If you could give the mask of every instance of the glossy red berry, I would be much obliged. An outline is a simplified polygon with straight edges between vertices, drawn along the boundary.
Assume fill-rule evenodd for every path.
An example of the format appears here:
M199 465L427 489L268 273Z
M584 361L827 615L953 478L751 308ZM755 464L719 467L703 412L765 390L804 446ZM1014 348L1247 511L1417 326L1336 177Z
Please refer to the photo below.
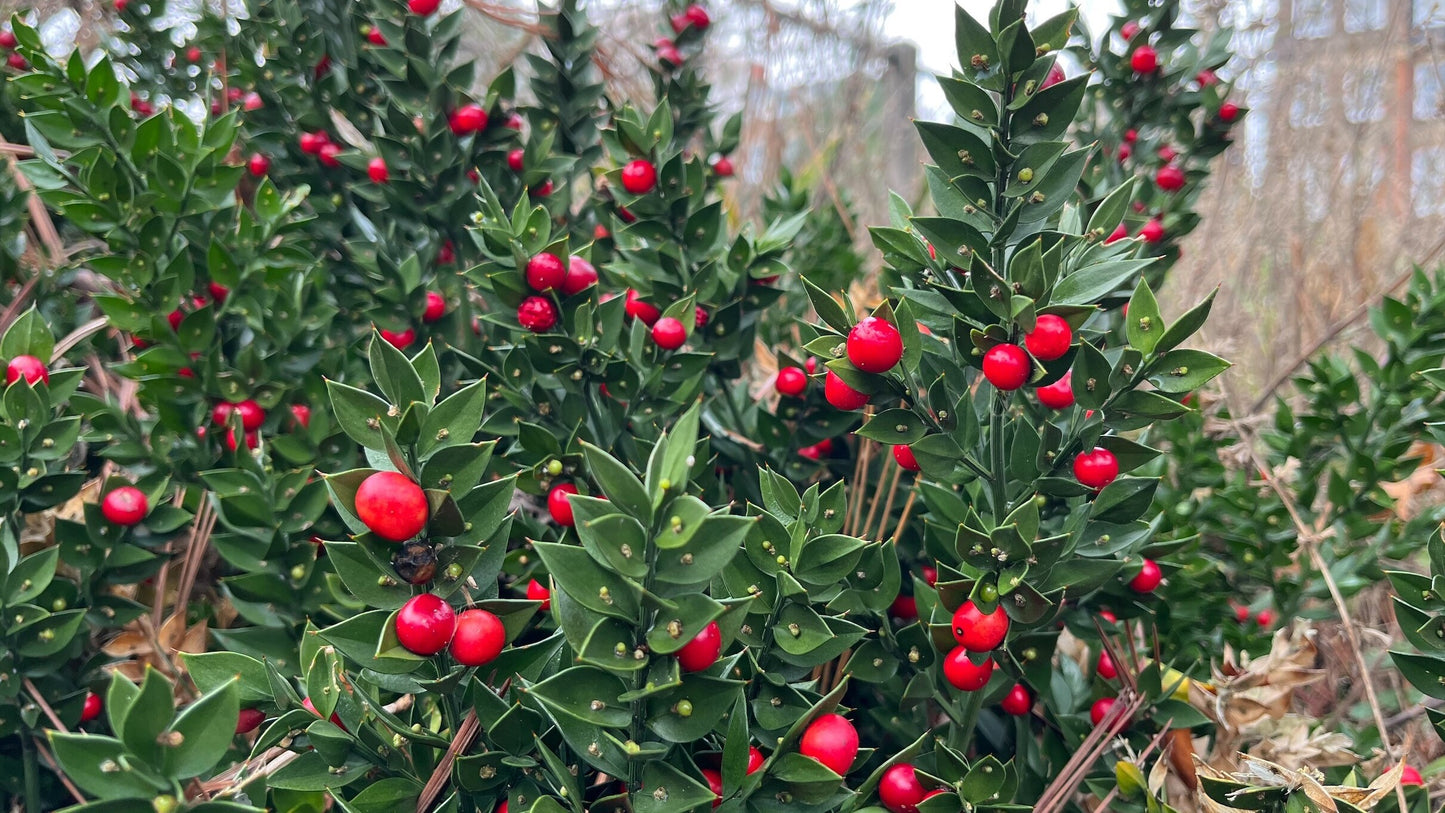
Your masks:
M293 420L296 425L303 429L308 428L311 417L311 411L308 405L300 404L293 404L289 408Z
M654 343L665 350L675 350L683 346L687 339L686 329L682 322L672 317L662 317L652 326L651 335Z
M846 344L848 357L851 363L860 370L870 373L883 373L894 367L902 357L903 347L901 334L895 326L881 318L870 316L861 320L850 330Z
M432 656L446 648L451 641L455 631L457 618L454 610L443 598L431 593L425 593L411 598L401 607L396 616L395 629L399 643L409 651L419 655Z
M998 648L1006 638L1010 624L1008 616L1001 607L996 607L993 612L985 614L971 601L967 601L956 610L952 619L952 631L955 638L966 650L975 653L989 652Z
M708 323L710 318L708 312L701 306L696 306L694 312L694 327L695 331L701 331Z
M541 602L540 610L545 611L550 610L550 590L545 586L534 579L530 580L526 588L526 597L528 600Z
M1012 344L997 344L983 355L982 367L984 376L995 388L1005 392L1020 389L1030 378L1033 371L1031 362L1022 347Z
M825 398L829 404L838 409L846 411L853 411L863 407L869 402L869 395L854 389L833 371L828 369L825 378Z
M384 35L378 27L374 26L369 26L366 32L366 36L369 43L376 46L383 46L387 45L387 41Z
M1423 786L1424 784L1422 776L1416 768L1410 765L1405 765L1402 771L1400 782L1401 785L1412 786Z
M1112 659L1106 651L1100 651L1096 666L1096 674L1100 677L1106 680L1114 680L1117 676L1117 669Z
M970 660L968 650L962 646L957 646L944 658L943 669L945 678L950 685L961 691L971 692L980 690L986 686L993 672L994 662L990 657L980 664L975 664Z
M556 307L549 299L539 296L530 296L523 300L518 308L517 315L519 324L524 328L535 333L545 332L557 324L558 315Z
M440 293L433 291L428 291L426 295L426 303L422 317L423 322L429 324L437 322L444 316L446 309L446 300Z
M577 294L597 283L598 275L594 266L584 258L574 255L569 258L568 267L561 286L563 294L569 296Z
M99 717L103 709L103 701L102 697L92 692L87 692L84 700L80 717L80 722L83 723L89 722Z
M191 46L186 50L185 55L186 60L191 63L197 63L201 61L203 57L203 54L200 48L195 46Z
M1196 76L1196 82L1203 88L1211 86L1218 83L1218 77L1214 70L1204 69L1199 72Z
M1040 361L1052 361L1061 358L1068 353L1072 342L1072 331L1068 323L1062 318L1053 314L1044 314L1037 317L1034 330L1025 335L1025 345L1030 353Z
M233 405L234 411L240 416L243 429L250 431L257 430L263 425L265 418L265 412L255 400L247 399Z
M801 397L807 389L808 378L802 369L794 367L785 367L778 371L775 382L775 387L780 394L791 397Z
M456 136L463 136L482 131L487 127L489 117L486 111L477 104L467 104L456 109L449 117L449 127ZM426 0L431 3L434 0Z
M214 281L208 283L207 288L209 294L214 302L219 303L224 303L229 296L230 290L226 287Z
M440 0L408 0L408 8L414 14L425 16L432 14L440 7Z
M248 172L255 177L262 177L268 174L271 164L271 160L267 156L260 153L254 153L248 158L247 165Z
M1141 28L1139 24L1133 20L1129 20L1122 24L1120 31L1122 37L1125 41L1129 41L1140 32Z
M1155 180L1159 188L1167 192L1175 192L1183 188L1186 182L1186 176L1183 170L1172 164L1168 164L1157 170Z
M655 167L651 162L644 159L636 159L624 166L621 172L621 183L626 191L635 195L640 195L649 192L655 187L657 180L657 172Z
M936 586L938 575L937 569L930 565L924 565L920 567L920 573L925 583L931 587Z
M877 789L879 799L887 809L893 813L917 813L917 805L925 798L926 792L919 780L914 765L907 763L899 763L888 768L881 777Z
M541 292L561 287L565 281L567 270L559 257L550 253L539 253L528 260L525 270L526 281L533 290Z
M1061 66L1055 64L1050 69L1041 85L1041 89L1046 89L1062 82L1066 79L1066 75Z
M1098 615L1101 620L1109 624L1117 624L1119 620L1117 616L1111 611L1106 608L1099 610Z
M732 177L735 171L733 163L727 156L721 156L713 163L713 171L719 177Z
M236 734L243 734L251 732L260 726L264 721L266 717L265 713L256 708L244 708L239 710L235 731Z
M691 4L685 10L684 15L693 26L700 30L706 30L709 26L711 21L708 13L705 8L698 4Z
M1121 164L1128 160L1132 155L1132 146L1128 143L1120 145L1118 152L1118 160Z
M310 698L308 697L302 699L302 706L314 715L320 718L320 713ZM333 712L330 717L329 721L343 730L347 730L337 713Z
M452 241L446 240L437 252L436 261L439 265L448 265L455 261L455 250Z
M49 379L48 370L43 361L32 355L18 355L11 359L6 368L5 382L7 386L15 383L23 378L28 383L33 386L38 383L48 383Z
M718 623L711 622L677 652L676 656L680 667L686 672L697 672L707 670L719 659L722 648L722 636Z
M816 443L799 449L798 454L803 457L810 460L819 460L827 457L831 455L833 447L833 440L826 438Z
M546 197L551 195L554 190L554 185L552 180L549 178L543 180L541 183L528 189L529 195L533 197Z
M1218 112L1219 119L1226 123L1233 123L1238 117L1241 109L1233 103L1226 102L1220 105Z
M429 517L429 504L425 493L417 483L397 472L379 470L363 480L355 495L356 516L371 531L382 538L394 542L403 542L422 533Z
M1111 710L1115 702L1115 698L1109 697L1104 697L1095 701L1090 710L1090 717L1091 721L1095 726L1099 725Z
M799 753L816 760L840 776L846 775L857 755L859 744L858 734L852 723L842 716L835 713L821 716L812 722L805 730L799 743Z
M490 662L500 654L506 643L505 627L496 615L484 609L475 608L464 611L456 616L455 628L449 647L452 657L460 664L471 667L481 666Z
M11 29L0 30L0 48L9 49L15 48L17 44L17 38Z
M550 516L557 524L571 528L575 522L570 496L579 493L577 487L570 483L562 483L555 486L549 491L547 503Z
M404 330L399 332L383 329L379 332L382 339L398 349L403 350L407 348L415 341L416 333L413 328L408 327Z
M1105 240L1105 245L1110 245L1120 240L1127 239L1129 235L1126 224L1121 222L1109 236Z
M1021 684L1016 684L1004 698L1000 704L1003 711L1011 716L1024 716L1029 714L1033 708L1034 698L1028 689Z
M1130 589L1137 593L1151 593L1161 584L1163 576L1162 572L1157 563L1149 559L1145 559L1139 573L1133 577L1129 583Z
M715 796L712 802L712 807L715 808L721 804L723 788L722 779L720 772L711 768L701 768L699 769L709 788Z
M29 66L28 61L20 54L16 52L11 52L6 58L6 62L9 68L19 71L26 70ZM148 113L143 114L148 116Z
M389 170L385 161L381 156L371 158L367 167L368 175L372 182L378 184L386 184L389 180Z
M889 616L904 622L910 622L918 618L916 597L907 595L898 595L888 608Z
M920 467L912 450L907 444L897 444L892 447L892 454L897 464L906 471L915 472L920 471Z
M1071 379L1072 371L1068 371L1057 381L1046 386L1040 387L1035 391L1039 401L1043 406L1055 410L1061 410L1066 409L1074 405L1075 399L1071 386Z
M1138 236L1142 238L1147 244L1156 244L1162 241L1165 236L1165 230L1162 221L1156 217L1149 220L1140 230Z
M133 486L122 486L107 493L102 501L101 507L104 518L113 524L125 527L133 526L141 522L149 512L148 499L144 492Z
M755 747L749 746L748 762L745 774L750 775L761 768L765 760L763 754Z
M507 156L507 163L512 172L521 174L524 170L525 149L518 148L509 152Z
M1275 619L1273 611L1267 608L1260 611L1256 616L1256 623L1263 629L1268 629L1272 627Z
M637 291L629 289L625 299L625 314L631 318L639 319L649 326L654 325L661 316L661 312L657 307L642 300Z
M341 146L328 142L321 146L317 153L320 163L324 166L330 168L336 168L342 166L336 156L341 152Z
M1138 141L1138 130L1131 128L1125 131L1123 138L1126 143L1132 144Z
M1092 451L1079 454L1073 462L1073 470L1076 478L1081 484L1098 491L1113 482L1119 474L1119 466L1116 456L1111 452L1101 447L1095 447Z
M1142 45L1132 53L1130 64L1134 72L1141 74L1151 74L1158 70L1159 64L1157 50L1147 45Z

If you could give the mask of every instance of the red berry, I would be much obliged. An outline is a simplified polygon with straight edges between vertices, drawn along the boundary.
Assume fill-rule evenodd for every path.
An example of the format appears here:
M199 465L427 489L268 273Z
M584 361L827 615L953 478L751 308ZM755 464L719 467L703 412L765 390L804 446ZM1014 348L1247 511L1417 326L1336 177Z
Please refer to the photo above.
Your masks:
M671 40L661 39L654 43L660 61L667 65L674 67L680 66L685 60L684 56L675 46Z
M713 163L713 171L719 177L732 177L735 171L732 161L726 156L721 156Z
M468 104L456 109L449 118L449 127L456 136L463 136L482 131L487 127L489 117L486 111L477 104ZM428 3L434 0L427 0Z
M830 439L824 439L813 445L798 449L798 454L803 457L810 460L818 460L826 457L831 454L834 442Z
M80 723L85 723L96 719L101 713L103 709L103 699L98 695L92 692L87 692L83 702L80 718Z
M254 153L249 158L247 164L247 168L250 174L255 177L262 177L267 174L271 165L270 159L265 155L258 153Z
M987 657L982 664L975 664L969 658L968 650L962 646L957 646L945 658L943 665L944 676L948 683L958 690L969 692L978 691L986 686L993 672L994 664L992 659Z
M1405 765L1402 771L1400 783L1402 785L1424 786L1423 779L1419 771L1414 767L1410 765Z
M640 296L636 290L628 289L625 300L625 314L632 318L639 319L649 326L654 325L661 316L661 311L656 307L641 300Z
M133 526L141 522L147 514L149 509L147 496L137 488L130 486L122 486L106 494L102 501L101 507L104 518L113 524L125 527Z
M598 274L594 266L587 260L579 256L574 255L569 258L568 267L561 286L562 293L568 296L575 295L597 283L598 279Z
M691 22L685 14L677 14L671 16L669 20L671 27L675 34L680 34L690 26Z
M194 370L189 367L183 367L177 371L177 375L182 377L194 379L196 376ZM204 426L199 429L204 433Z
M1110 245L1120 240L1128 238L1128 229L1122 221L1111 234L1105 239L1105 245Z
M523 118L515 111L509 114L504 124L506 128L521 132L523 126Z
M1068 371L1057 381L1046 386L1039 387L1035 392L1039 401L1043 406L1055 410L1061 410L1066 409L1074 405L1075 401L1071 386L1071 379L1072 371Z
M719 658L722 648L722 638L720 628L714 620L678 651L676 655L679 665L684 671L691 672L703 671L711 667Z
M799 746L799 753L816 760L840 776L846 775L857 755L859 744L858 734L852 723L838 713L824 715L813 721L803 733Z
M1274 612L1267 608L1260 611L1256 616L1256 621L1261 628L1267 629L1273 626L1274 618Z
M860 409L868 403L869 395L856 390L849 385L832 370L828 370L825 377L825 398L829 404L838 409L848 411Z
M893 456L897 464L906 471L915 472L920 471L920 467L912 450L907 444L895 444L892 449Z
M546 587L534 579L529 581L526 590L526 596L528 600L537 601L541 602L541 611L547 611L550 607L550 590Z
M1066 80L1066 74L1059 65L1055 64L1050 69L1045 79L1041 85L1041 89L1046 89Z
M455 631L457 618L454 609L443 599L431 592L411 597L401 608L396 615L395 628L398 640L405 649L419 655L432 656L446 648L451 641Z
M1127 161L1132 155L1132 149L1131 145L1126 143L1121 145L1118 152L1118 159L1120 163Z
M1100 651L1096 666L1096 674L1100 677L1106 680L1111 680L1117 678L1117 670L1112 659L1106 651Z
M507 156L507 164L512 171L519 174L524 171L524 166L525 150L518 148L509 152Z
M1225 102L1219 107L1218 114L1221 121L1228 123L1233 123L1238 117L1241 109L1233 103Z
M723 787L721 775L719 771L709 768L701 768L699 769L709 788L714 793L714 798L712 802L712 807L715 808L721 804Z
M1138 593L1150 593L1156 589L1162 581L1162 572L1157 563L1149 559L1145 559L1140 571L1129 583L1130 589Z
M48 371L43 361L32 355L19 355L10 360L7 366L5 380L7 387L23 378L31 386L41 382L48 383L49 379Z
M1003 712L1013 716L1024 716L1029 714L1033 707L1034 699L1028 689L1021 684L1016 684L1000 703Z
M1100 724L1104 718L1108 715L1115 702L1115 698L1109 697L1099 698L1091 707L1090 714L1091 722L1096 726ZM1120 724L1115 730L1122 727L1122 720Z
M297 426L304 429L309 427L309 423L311 416L311 411L308 405L301 404L294 404L289 407L293 420Z
M579 493L577 487L570 483L561 483L551 489L548 495L548 509L553 521L562 526L572 527L575 523L572 507L570 501L570 495Z
M1138 138L1138 130L1131 128L1124 132L1124 142L1131 144L1136 142Z
M210 281L207 287L212 300L217 303L223 303L228 297L230 292L228 288L214 281Z
M396 332L385 329L380 330L380 336L387 342L398 349L404 350L414 342L417 334L413 328L409 327L401 332Z
M377 26L370 26L366 32L366 36L369 43L378 46L383 46L387 45L387 41L384 35Z
M553 182L550 178L545 180L539 185L529 188L529 194L534 197L547 197L552 193L554 188Z
M223 426L228 423L230 415L235 409L234 405L228 402L219 402L213 409L211 414L212 422L219 426Z
M526 281L533 290L541 292L561 287L564 283L567 271L562 262L556 255L549 253L540 253L530 259L527 263L525 270Z
M408 8L414 14L425 16L432 14L440 7L440 0L408 0Z
M1152 74L1159 68L1158 55L1154 48L1147 45L1142 45L1134 51L1131 57L1131 67L1134 72L1141 74Z
M708 324L709 320L708 312L701 306L696 306L694 314L694 323L695 331L700 331Z
M815 374L817 371L818 361L816 357L810 357L805 360L804 366L806 371L809 375Z
M923 578L926 584L932 587L936 585L938 575L936 567L928 565L924 565L920 567L920 574Z
M539 296L530 296L523 300L518 308L517 315L519 323L523 328L535 333L540 333L548 330L555 326L558 319L558 314L555 306L549 299Z
M196 63L200 62L203 56L201 49L195 46L190 46L185 53L186 60L191 63Z
M256 401L248 399L233 405L235 412L240 415L243 429L250 431L259 429L264 422L265 412Z
M389 171L385 161L382 157L378 156L370 159L367 169L369 176L373 183L382 184L389 182Z
M475 608L463 611L456 618L454 633L450 642L450 653L457 662L465 666L474 667L487 664L499 655L506 643L506 631L500 619L495 614L483 609Z
M309 696L302 699L302 706L316 716L321 716ZM342 722L337 713L333 712L330 717L329 721L343 730L347 730L345 725Z
M1119 619L1114 613L1106 608L1099 610L1098 615L1100 619L1110 624L1117 624Z
M244 708L239 710L235 731L236 734L243 734L251 732L260 726L264 721L266 717L265 713L258 709L250 708Z
M418 484L398 472L380 471L369 476L362 482L355 495L356 515L369 530L388 541L401 542L413 538L422 532L429 517L429 505L426 494Z
M1247 622L1251 616L1251 612L1248 606L1242 605L1235 605L1234 609L1237 622L1242 624Z
M883 373L894 367L902 357L903 347L901 334L895 326L881 318L870 316L861 320L850 330L846 344L848 358L856 368L869 373Z
M322 147L329 142L329 137L323 132L310 132L302 134L299 138L299 146L303 153L315 155L319 153Z
M918 617L917 604L915 596L899 595L889 606L889 614L893 617L902 621L907 622L914 620Z
M330 168L335 168L341 165L339 161L336 157L341 151L341 147L333 143L329 142L320 147L318 154L319 161L324 166Z
M426 303L422 317L423 322L430 324L438 321L444 316L446 309L446 302L444 297L440 293L433 291L426 292Z
M745 774L750 775L762 767L765 759L762 753L755 747L750 746L747 766Z
M1218 82L1217 74L1212 70L1206 69L1200 71L1196 76L1196 81L1202 88L1212 86Z
M177 331L184 318L185 314L183 310L178 308L167 314L167 320L172 330Z
M967 601L955 611L952 621L952 631L955 638L967 651L975 653L989 652L998 648L1006 638L1010 623L1007 615L1001 607L996 607L993 612L985 614L971 601Z
M675 350L679 348L686 342L687 336L686 329L682 322L672 317L662 317L652 326L651 335L654 343L666 350Z
M594 228L594 240L599 241L610 238L610 232L603 224L597 224Z
M1116 479L1119 473L1119 467L1117 459L1113 453L1101 447L1095 447L1092 451L1079 454L1074 460L1073 469L1076 478L1081 484L1096 490L1102 489Z
M775 382L775 387L780 394L792 397L801 397L806 390L808 381L807 376L802 369L794 367L786 367L778 371Z
M11 68L18 71L26 70L29 66L28 61L23 56L16 52L11 52L6 59L7 65ZM149 115L148 111L142 115Z
M13 49L17 44L17 39L12 30L7 29L5 30L0 30L0 48Z
M984 354L982 366L984 376L994 387L1002 391L1011 391L1019 389L1029 380L1033 372L1032 365L1023 349L1013 344L998 344Z
M1147 244L1156 244L1162 241L1165 235L1165 231L1161 220L1157 217L1149 220L1140 230L1138 234Z
M448 265L455 261L455 253L452 241L446 240L438 251L436 259L437 263L441 265Z
M907 763L899 763L888 768L880 778L877 790L879 798L885 807L893 813L917 813L917 805L925 798L926 792L919 781L914 765Z
M1129 41L1140 32L1141 28L1137 21L1129 20L1122 24L1120 32L1122 37L1125 41Z
M1072 331L1068 323L1062 318L1053 314L1044 314L1037 317L1035 329L1025 336L1025 344L1029 352L1041 361L1053 361L1066 355L1072 343Z
M1177 150L1166 144L1158 148L1156 153L1160 160L1167 164L1175 160L1178 156Z
M621 182L625 190L634 195L640 195L649 192L655 187L657 179L657 172L655 166L649 161L642 159L636 159L624 166L621 172Z
M1186 182L1185 172L1173 164L1167 164L1157 171L1155 180L1159 188L1167 192L1174 192L1182 189Z
M685 10L684 15L692 25L701 30L706 30L709 26L711 21L708 13L705 8L698 4L691 4Z

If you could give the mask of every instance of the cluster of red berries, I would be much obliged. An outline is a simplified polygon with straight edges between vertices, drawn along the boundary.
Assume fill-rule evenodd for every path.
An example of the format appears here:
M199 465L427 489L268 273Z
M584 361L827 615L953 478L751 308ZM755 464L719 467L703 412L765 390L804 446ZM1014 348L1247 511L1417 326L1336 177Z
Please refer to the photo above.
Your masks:
M411 597L397 612L395 627L398 642L411 653L429 657L448 649L454 660L465 666L475 667L487 664L500 654L506 643L506 630L500 619L489 611L479 608L466 609L459 614L442 598L431 592Z
M27 355L17 355L9 361L6 368L5 383L7 387L15 383L23 378L27 384L34 386L40 383L49 383L49 374L45 363L35 356Z
M957 689L969 692L978 691L986 686L994 670L994 660L986 656L981 663L975 663L969 656L991 653L1003 644L1011 623L1001 606L985 614L971 601L967 601L955 611L950 628L958 645L948 653L943 662L944 678Z
M18 43L14 32L9 29L0 29L0 48L10 52L6 58L7 66L17 71L26 70L29 66L27 60L20 54L14 51Z

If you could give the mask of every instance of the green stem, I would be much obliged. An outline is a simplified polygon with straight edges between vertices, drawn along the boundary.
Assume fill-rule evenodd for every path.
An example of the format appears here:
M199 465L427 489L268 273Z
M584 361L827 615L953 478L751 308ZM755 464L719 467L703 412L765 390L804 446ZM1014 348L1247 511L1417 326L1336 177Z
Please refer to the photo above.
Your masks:
M629 728L629 742L640 744L645 732L647 705L644 699L632 700L632 718ZM653 535L649 534L646 549L647 574L644 578L643 590L650 593L653 589L659 549ZM641 789L642 760L629 758L628 765L629 782L628 789L630 793ZM637 629L639 639L651 624L651 612L644 601L639 603ZM641 690L645 684L647 669L636 671L633 682L633 690Z
M23 764L25 798L25 808L39 811L41 807L41 799L39 791L39 782L38 761L36 749L29 736L22 736Z
M966 755L973 738L979 714L981 710L985 694L983 690L969 692L963 710L963 721L960 727L962 737L958 751Z
M1007 395L1001 392L995 394L990 417L990 444L992 475L990 480L996 525L1003 521L1007 509L1006 480L1007 476L1004 443L1004 415L1007 404Z

